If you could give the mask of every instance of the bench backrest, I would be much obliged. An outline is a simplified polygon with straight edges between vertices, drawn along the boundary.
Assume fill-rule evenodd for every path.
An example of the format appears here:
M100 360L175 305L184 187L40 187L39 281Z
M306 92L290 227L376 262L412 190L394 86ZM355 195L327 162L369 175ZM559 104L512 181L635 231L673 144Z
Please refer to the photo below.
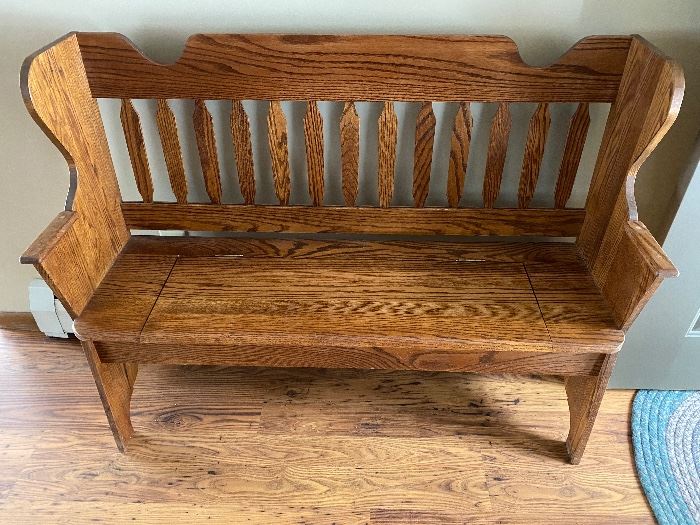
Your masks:
M174 64L160 65L146 58L125 38L118 34L78 33L78 40L92 97L122 99L121 117L137 186L143 201L123 204L127 224L133 228L156 229L417 234L578 236L586 211L566 207L574 183L589 124L588 103L615 101L633 37L589 37L579 42L557 62L545 68L526 66L512 40L499 36L304 36L282 35L196 35L188 39L181 57ZM253 205L257 200L249 120L240 101L244 100L269 100L268 137L275 193L280 206L241 206L224 203L216 142L233 140L239 184L245 205ZM357 207L360 122L354 105L355 101L378 101L384 104L378 123L377 193L379 207ZM550 103L578 103L572 117L550 208L530 207L541 168L550 122ZM470 149L471 127L470 102L489 102L499 104L490 127L480 208L460 207ZM425 207L433 157L435 119L431 102L460 103L454 119L445 193L450 210ZM501 189L511 123L510 103L538 103L529 125L521 168L516 209L495 208ZM168 99L194 99L193 127L210 205L187 204L187 183L175 119ZM309 101L303 120L308 189L312 206L290 206L291 179L287 138L287 122L279 102L289 100ZM176 206L153 202L153 185L139 118L154 118L136 111L131 99L158 99L157 123ZM343 101L344 108L338 129L344 206L324 206L324 155L323 124L317 101ZM394 101L421 101L416 125L413 173L395 173L397 154L397 120ZM215 136L211 115L204 100L231 99L231 136ZM392 206L396 177L412 177L413 208Z

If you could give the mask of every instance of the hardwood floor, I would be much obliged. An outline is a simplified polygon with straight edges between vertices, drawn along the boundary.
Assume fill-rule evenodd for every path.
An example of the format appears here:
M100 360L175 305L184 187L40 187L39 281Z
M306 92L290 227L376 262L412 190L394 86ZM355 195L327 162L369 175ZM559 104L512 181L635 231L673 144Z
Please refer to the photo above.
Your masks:
M564 441L568 428L566 397L561 382L462 374L332 370L153 366L141 366L132 403L135 434L127 456L117 452L84 355L77 341L48 339L38 332L0 328L0 523L194 523L306 523L439 524L474 523L638 524L654 522L635 475L629 438L630 391L608 391L581 466L566 464Z

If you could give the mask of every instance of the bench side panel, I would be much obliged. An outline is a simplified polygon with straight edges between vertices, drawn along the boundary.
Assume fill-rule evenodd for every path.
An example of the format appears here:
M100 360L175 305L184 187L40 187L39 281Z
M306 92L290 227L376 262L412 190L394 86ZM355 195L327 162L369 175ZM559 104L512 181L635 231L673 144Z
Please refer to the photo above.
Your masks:
M30 247L21 258L21 262L33 264L72 315L79 315L130 236L120 208L120 194L98 106L90 91L82 62L76 34L70 34L26 59L21 72L21 87L24 100L31 115L64 156L68 164L71 182L65 210Z
M634 36L619 94L612 106L595 169L586 205L586 213L581 232L577 242L582 255L589 265L596 283L603 292L612 308L619 326L624 329L628 327L664 278L677 275L677 271L643 224L638 219L634 193L634 185L638 170L674 122L679 111L684 91L684 77L680 66L640 37Z

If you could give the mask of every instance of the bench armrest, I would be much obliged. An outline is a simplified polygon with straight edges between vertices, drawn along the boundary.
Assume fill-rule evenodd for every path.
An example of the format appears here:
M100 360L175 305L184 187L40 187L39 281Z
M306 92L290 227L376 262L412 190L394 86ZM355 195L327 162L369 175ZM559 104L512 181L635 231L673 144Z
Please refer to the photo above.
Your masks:
M678 276L678 271L643 223L637 220L629 220L618 226L614 225L606 234L603 249L591 270L594 280L611 308L615 321L620 329L627 330L647 302L665 278Z
M20 84L25 104L30 114L63 155L69 167L70 187L65 211L59 214L21 257L21 263L33 264L72 316L78 316L126 243L129 237L120 206L121 199L103 125L96 100L92 97L75 33L70 33L27 58L22 66Z
M625 230L628 237L635 247L636 253L640 258L641 262L657 275L663 278L676 277L680 274L677 269L671 261L653 236L642 222L637 220L631 220L625 226Z
M29 247L20 258L20 262L24 264L32 264L62 303L72 317L77 317L91 297L97 284L94 279L95 267L88 266L88 260L86 254L88 247L83 245L83 241L79 230L78 213L71 211L64 211L59 214Z
M56 216L52 221L32 243L25 251L20 258L21 264L42 264L54 253L56 249L62 245L72 229L78 215L72 211L63 211Z

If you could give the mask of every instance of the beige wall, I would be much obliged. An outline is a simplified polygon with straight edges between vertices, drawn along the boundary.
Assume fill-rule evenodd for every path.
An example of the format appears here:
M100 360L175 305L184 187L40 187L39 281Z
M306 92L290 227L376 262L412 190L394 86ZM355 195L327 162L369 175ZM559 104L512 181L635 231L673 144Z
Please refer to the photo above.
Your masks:
M700 112L700 2L693 0L662 2L647 0L606 2L581 0L484 2L477 0L417 2L356 0L349 2L312 0L279 2L246 0L237 2L164 0L147 2L102 0L86 1L5 0L0 7L0 159L0 311L27 310L26 285L35 274L31 268L18 265L19 254L62 208L69 179L63 158L28 117L18 92L18 71L24 57L69 30L116 31L126 34L155 59L166 60L176 58L186 36L195 32L423 33L501 33L515 38L526 61L540 66L554 60L578 39L589 34L640 33L683 64L689 89L678 122L639 174L638 193L640 216L658 236L663 234L677 194L677 183L698 128Z

